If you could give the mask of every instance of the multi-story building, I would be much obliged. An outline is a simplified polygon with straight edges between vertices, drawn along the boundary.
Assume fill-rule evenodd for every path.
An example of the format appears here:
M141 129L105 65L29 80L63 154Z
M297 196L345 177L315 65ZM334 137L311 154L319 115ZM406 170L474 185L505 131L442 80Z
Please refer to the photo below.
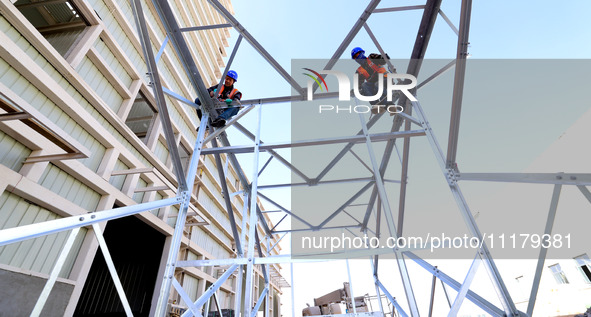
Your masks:
M174 197L178 186L153 94L146 75L147 69L129 1L99 0L18 0L0 0L0 176L0 230L65 217ZM155 309L165 264L179 206L170 206L100 224L135 317L152 315ZM85 227L79 233L41 316L108 316L124 312L91 226ZM232 230L219 182L226 181L231 192L239 192L241 187L236 169L226 162L226 180L220 180L214 158L201 156L187 223L179 257L183 259L235 258ZM0 247L0 316L23 316L30 314L69 232L62 232ZM187 42L202 77L207 85L219 82L230 35L228 29L219 28L187 33ZM193 108L167 96L166 101L182 163L186 168L192 154L199 120ZM169 44L159 56L158 66L163 86L189 99L196 97L179 59ZM181 27L225 23L220 15L204 0L170 2ZM176 269L176 277L191 298L196 300L223 271L220 267ZM164 27L151 1L142 1L149 34L155 54L167 39ZM222 309L234 309L237 278L233 277L223 284L217 296ZM280 281L276 278L271 281L269 308L272 316L279 316ZM232 195L232 207L240 233L244 200L240 195ZM169 301L171 305L186 306L173 291ZM255 291L260 290L261 276L258 270L254 285ZM279 276L280 265L271 265L272 276ZM225 0L224 5L232 11L230 0ZM276 247L271 254L277 254L281 248Z

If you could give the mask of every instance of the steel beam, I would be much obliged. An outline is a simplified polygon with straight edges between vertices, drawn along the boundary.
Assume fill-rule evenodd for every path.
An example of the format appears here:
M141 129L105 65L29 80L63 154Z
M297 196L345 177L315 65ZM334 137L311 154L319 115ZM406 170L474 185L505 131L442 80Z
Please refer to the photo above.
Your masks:
M317 228L319 227L314 227L303 229L282 230L273 231L272 233L274 234L281 233L285 233L289 232L291 233L296 232L315 231L319 231L320 229L329 230L333 229L354 228L359 228L362 226L358 225L344 225L340 226L336 226Z
M435 290L437 278L435 275L432 277L431 292L429 306L429 312L428 317L432 317L433 313L434 303L435 294Z
M391 295L381 282L374 275L374 280L375 282L378 286L384 293L391 303L401 315L401 317L408 317L408 315L402 308L398 303L395 298ZM417 315L412 315L415 316L419 316Z
M158 301L155 316L163 317L166 313L168 299L175 271L176 263L185 225L189 205L196 175L199 162L200 153L203 147L203 140L209 116L209 113L204 113L200 124L200 128L196 139L187 174L186 182L188 186L187 190L180 195L181 203L174 228L175 228L168 251L165 270L163 277L163 281L159 293Z
M313 185L316 186L330 184L346 183L359 182L369 182L374 180L373 177L365 177L361 178L352 178L336 180L321 181ZM285 187L307 186L311 186L310 184L303 182L296 183L288 183L271 185L267 185L259 186L259 189L269 189ZM401 183L397 180L384 180L387 182L396 183ZM268 210L264 212L269 212ZM274 210L270 212L275 212Z
M419 28L411 56L411 60L406 73L417 77L421 67L436 20L442 0L427 0Z
M290 211L280 205L268 197L259 192L258 195L259 196L274 205L281 210L289 215L305 224L311 228L313 227L311 224L302 218L296 215ZM278 232L274 232L272 233L276 233Z
M266 235L270 235L272 234L267 222L258 204L257 203L257 208L256 212L259 219Z
M290 262L290 267L291 285L291 289L290 294L291 292L291 304L292 316L296 317L295 312L295 306L294 283L294 269L293 262Z
M459 32L455 25L452 22L444 13L442 10L439 10L439 13L445 21L450 27L455 34L459 36Z
M411 59L406 73L417 77L433 30L441 2L441 0L428 0L425 6L415 42L411 55ZM394 148L396 140L394 139L387 143L380 167L380 174L384 175L386 169L390 161L390 155ZM366 213L366 219L369 219L369 215L377 197L377 188L373 190ZM402 125L402 117L396 115L391 132L399 131ZM401 178L401 197L405 197L406 186L404 178ZM406 107L404 112L410 117L412 113L412 107ZM403 96L399 99L399 104L407 104L407 98ZM405 139L405 143L409 146L405 147L409 150L410 140ZM400 210L405 206L399 204L399 214L404 214ZM407 165L402 162L403 170L407 169ZM364 227L368 224L364 221Z
M70 233L60 253L45 285L41 293L38 298L34 307L30 315L32 317L36 317L40 315L54 286L60 272L75 241L75 239L81 228L74 228Z
M220 317L223 317L222 310L218 299L217 292L214 292L213 296L212 296L216 305L216 308L218 313ZM205 312L207 313L208 316L209 314L209 312Z
M225 18L229 24L231 24L237 32L241 34L262 57L285 79L300 95L304 96L304 90L291 76L260 44L238 21L218 0L208 0L215 10L219 12L221 16Z
M468 53L470 20L471 14L472 0L462 0L460 23L460 32L458 38L454 85L453 92L449 134L446 166L457 170L456 159L460 121L461 111L463 96L466 62Z
M399 237L403 235L404 219L405 208L406 198L406 193L408 181L408 168L410 152L410 138L405 138L403 144L402 166L401 171L401 184L399 194L398 220L397 234ZM410 130L411 122L405 119L405 130ZM412 109L408 109L408 114L410 115Z
M157 201L96 212L90 214L78 215L22 226L5 229L0 231L0 246L63 231L69 230L90 225L96 223L119 218L150 210L177 204L182 200L177 197Z
M417 90L418 90L430 82L449 70L450 68L456 64L456 59L454 59L447 64L417 85Z
M173 277L172 284L173 286L177 291L181 298L195 316L202 316L200 311L198 307L193 303L193 301L185 291L178 281L174 278Z
M187 185L182 166L178 149L175 143L175 138L171 123L167 105L165 100L159 73L153 53L144 15L141 2L140 0L132 0L131 4L139 37L142 47L145 60L147 65L149 76L160 117L164 134L176 177L179 184L179 191L183 191L187 190Z
M349 142L335 157L318 175L315 179L315 182L319 182L344 156L356 143L352 142ZM383 112L372 117L367 124L368 130L380 119L383 114ZM363 131L364 130L360 130L356 135L364 138Z
M356 315L357 315L357 311L356 307L355 298L353 290L352 279L351 280L350 268L348 258L345 259L346 264L348 277L349 285L349 289L351 305L353 309L353 314ZM347 305L348 307L348 302Z
M368 5L347 35L338 47L335 52L332 56L327 64L324 69L329 71L333 67L360 30L374 11L381 0L372 0ZM314 87L317 87L316 83Z
M230 199L230 194L228 188L221 158L219 154L214 155L219 178L222 191L222 195L226 206L226 210L229 218L233 237L236 245L236 248L239 254L242 254L242 246L236 224L232 203ZM217 149L217 141L214 139L212 139L212 145Z
M478 181L501 182L529 183L544 184L587 186L591 185L591 174L575 173L463 173L461 172L455 175L458 181Z
M548 249L540 246L540 250L538 260L530 294L527 308L527 312L528 316L533 316L533 312L537 296L542 273ZM544 236L551 235L553 226L554 225L556 213L562 185L555 185L553 192L550 206L544 232Z
M272 155L280 162L287 167L294 173L299 176L309 184L311 180L307 176L279 154L270 148L267 152ZM235 123L234 126L246 136L253 141L256 137L249 131L241 125L239 123ZM260 144L265 144L261 140Z
M229 59L223 72L219 82L217 86L217 91L221 91L221 89L224 84L228 71L229 71L236 54L242 40L243 36L241 35L240 34L235 44Z
M262 118L261 115L261 108L259 105L257 116L254 150L253 171L253 182L252 182L250 202L249 229L248 235L249 237L248 250L246 255L248 259L246 274L244 301L244 316L250 316L251 312L251 299L253 294L254 250L256 241L252 238L255 237L257 226L256 224L257 220L257 191L258 179L257 175L258 171L261 123Z
M369 135L368 128L366 125L363 114L359 114L360 123L364 134L366 138L366 143L369 156L372 164L375 182L387 222L391 237L398 238L397 230L393 219L387 194L385 189L380 170L378 166ZM396 251L396 256L399 270L401 275L402 282L404 286L406 296L410 311L413 316L419 316L418 308L406 264L403 256Z
M209 112L213 107L213 102L201 77L190 50L186 43L181 30L167 0L152 0L153 3L162 21L168 36L172 41L173 46L179 57L187 75L189 78L193 87L202 103L208 110L203 112Z
M232 274L239 266L238 264L234 264L215 282L194 302L194 306L200 307L206 303L209 299L222 285ZM182 314L182 317L187 317L192 316L192 311L188 310Z
M157 64L161 58L168 43L170 39L168 36L166 36L156 56L155 57L155 63ZM164 89L166 87L162 87L164 91Z
M207 30L221 28L226 28L233 27L231 26L233 25L225 23L227 24L220 24L210 25L200 26L190 27L180 28L181 32L198 31L203 30Z
M414 6L404 6L400 7L382 8L376 9L372 12L375 13L394 12L402 11L417 10L424 9L425 7L425 5L416 5Z
M336 216L364 193L371 187L374 185L374 182L369 182L364 186L356 193L352 196L343 204L323 221L317 226L315 228L316 230L321 229ZM378 181L377 178L376 181Z
M374 44L386 62L391 73L396 73L396 69L392 64L389 58L386 58L386 53L373 33L367 23L363 23L365 24L363 26L366 31L372 40Z
M478 254L477 254L471 265L469 270L460 289L448 314L448 317L456 317L458 313L474 278L481 261Z
M255 317L267 293L269 289L268 286L264 288L258 299L256 304L253 309L250 316L253 317Z
M347 143L355 144L364 142L365 136L357 135L356 136L329 138L299 141L295 141L290 143L276 143L272 144L268 143L259 146L261 151L265 151L269 149L290 148L298 147L324 145L330 144ZM384 141L396 138L406 138L418 136L424 136L425 132L422 130L411 130L409 131L373 134L369 136L373 142ZM241 153L250 153L254 151L254 146L230 146L232 147L211 148L202 150L202 154L204 155L224 153L232 153L236 154Z
M110 274L122 305L125 312L126 316L133 317L133 314L125 293L122 285L117 273L115 266L109 251L105 240L104 239L102 231L97 223L92 225L96 237L98 242L109 272Z
M259 258L263 258L264 256L262 250L262 244L259 237L258 232L258 230L255 230L255 242L257 247L257 251ZM263 265L262 268L262 270L265 282L267 285L269 282L269 277L267 269L265 265Z
M591 193L586 187L582 185L579 185L577 186L581 192L585 197L591 204Z
M427 137L431 145L435 157L439 164L443 174L448 183L450 189L462 216L468 229L474 238L475 237L481 242L483 238L481 233L471 212L459 186L455 178L455 169L447 167L444 155L434 134L419 102L413 102L413 108L417 109L417 114L421 121L427 133ZM504 308L505 312L508 316L519 316L519 313L515 306L489 251L486 243L482 243L482 248L480 252L483 263L487 270L494 288Z
M459 291L462 285L462 284L458 282L437 268L431 265L424 260L419 257L411 252L404 252L405 257L406 256L422 267L427 271L432 274L438 278L444 283L448 285L456 291ZM505 313L500 309L477 294L472 291L467 291L466 298L489 314L496 317L506 317Z

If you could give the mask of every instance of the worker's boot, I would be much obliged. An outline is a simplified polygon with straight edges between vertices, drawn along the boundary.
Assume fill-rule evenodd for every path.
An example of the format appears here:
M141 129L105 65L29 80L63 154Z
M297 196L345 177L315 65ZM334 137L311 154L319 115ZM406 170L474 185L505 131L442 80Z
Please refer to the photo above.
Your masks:
M226 122L223 118L216 118L211 124L212 128L213 127L219 128L225 126Z

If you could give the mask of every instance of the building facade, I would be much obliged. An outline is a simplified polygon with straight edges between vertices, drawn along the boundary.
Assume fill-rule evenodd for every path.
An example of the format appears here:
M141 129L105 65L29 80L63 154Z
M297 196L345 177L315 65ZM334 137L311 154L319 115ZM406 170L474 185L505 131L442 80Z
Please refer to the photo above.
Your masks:
M0 0L0 166L0 230L65 217L174 197L178 186L147 72L131 6L128 1L100 0L72 0L20 1ZM99 224L135 316L153 316L170 242L179 206L170 206ZM120 314L123 310L91 226L80 230L41 316L106 316ZM228 258L235 257L232 231L219 182L225 180L233 193L241 190L237 172L223 157L226 179L220 181L213 156L201 156L189 216L179 256L181 260ZM18 316L30 313L67 238L67 231L0 247L0 315ZM196 97L179 59L170 45L158 52L166 40L165 30L152 3L143 0L144 11L163 86L189 99ZM218 83L230 34L228 29L218 28L187 33L185 38L205 84ZM193 151L199 121L193 108L167 96L166 101L183 167L187 167ZM181 27L221 24L225 22L205 0L191 2L170 1ZM225 270L220 267L176 269L176 277L192 299L198 298ZM269 311L271 316L279 316L280 265L272 265ZM220 309L234 309L236 276L222 286L218 295ZM232 207L240 233L244 199L238 194L232 196ZM184 308L185 304L174 291L170 296L171 307ZM257 270L255 292L262 288L261 270ZM232 9L230 0L222 1L228 10ZM281 250L277 245L270 254L276 254Z

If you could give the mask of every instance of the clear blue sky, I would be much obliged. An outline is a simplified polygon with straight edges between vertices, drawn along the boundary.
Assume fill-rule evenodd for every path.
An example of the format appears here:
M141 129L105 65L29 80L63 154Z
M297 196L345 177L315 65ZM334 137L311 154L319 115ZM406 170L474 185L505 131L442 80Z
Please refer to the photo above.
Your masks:
M591 59L591 23L589 17L591 2L586 0L554 1L522 1L499 0L495 1L473 1L469 52L474 59ZM316 59L329 59L367 5L367 1L322 0L278 1L255 1L233 0L235 17L289 73L291 59L311 58ZM583 113L589 107L587 103L573 105L560 105L560 115L551 115L549 108L513 107L510 113L486 112L486 118L478 117L484 110L471 110L469 105L464 105L462 127L476 129L475 124L490 123L494 131L478 139L470 135L461 135L458 160L462 161L462 155L479 160L479 152L491 158L491 164L495 164L508 156L512 158L498 165L499 171L519 172L523 169ZM238 87L247 99L290 95L290 87L244 40L232 67L239 73ZM422 11L399 12L375 14L367 21L390 58L408 58L411 53ZM263 106L263 142L289 142L291 128L289 103ZM296 278L296 314L313 298L340 287L339 283L347 279L339 266L331 285L310 285L312 276L302 273L303 266ZM456 53L457 37L439 16L425 58L453 59ZM443 101L445 108L425 109L436 130L440 142L445 142L449 117L449 101ZM289 181L289 173L277 163L272 163L261 179L262 183L285 183ZM360 46L369 52L377 50L363 29L342 56L346 58L353 47ZM444 1L440 8L458 27L461 1ZM503 135L504 125L530 125L532 132L530 136L523 133L516 137L508 134ZM383 0L379 7L425 4L423 1L393 1ZM275 192L278 201L289 207L289 190ZM247 175L251 178L252 164L249 155L241 155ZM247 144L246 139L229 131L233 145ZM290 316L290 297L283 297L283 316ZM244 126L252 127L254 116L252 112L243 119ZM493 151L489 149L495 141L508 147ZM559 80L551 76L552 69L548 69L548 81ZM462 145L470 146L473 152L463 152ZM232 31L231 46L237 37L237 33ZM479 168L468 160L465 166ZM374 288L357 291L375 293ZM334 264L317 269L322 272ZM264 154L261 159L261 166L268 156ZM357 267L357 273L364 269ZM282 152L288 157L289 151Z

